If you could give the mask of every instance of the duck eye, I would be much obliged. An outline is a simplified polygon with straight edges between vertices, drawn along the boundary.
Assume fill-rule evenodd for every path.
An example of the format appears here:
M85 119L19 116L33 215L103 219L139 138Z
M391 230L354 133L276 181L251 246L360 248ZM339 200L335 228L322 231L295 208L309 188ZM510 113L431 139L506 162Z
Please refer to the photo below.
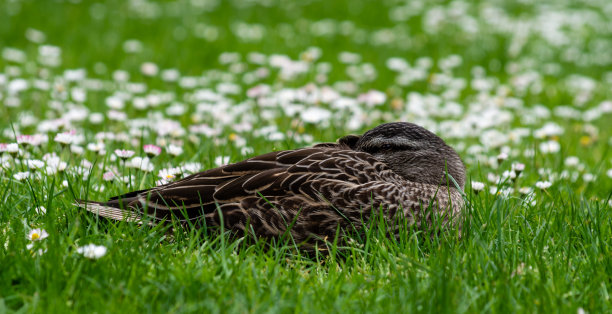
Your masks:
M382 146L381 144L381 149L383 149L387 150L392 148L393 147L389 144L383 144Z

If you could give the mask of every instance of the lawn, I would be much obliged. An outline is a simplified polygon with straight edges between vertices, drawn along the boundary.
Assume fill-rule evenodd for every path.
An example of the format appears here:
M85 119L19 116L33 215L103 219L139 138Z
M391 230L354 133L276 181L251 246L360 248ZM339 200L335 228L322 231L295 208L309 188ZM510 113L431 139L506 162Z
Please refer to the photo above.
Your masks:
M486 312L603 313L612 311L612 53L612 7L607 0L487 1L376 1L188 0L170 1L0 0L0 312L98 312L272 312ZM284 238L271 245L225 234L151 227L102 220L73 206L75 198L101 199L171 181L189 174L268 152L334 141L345 134L359 134L382 122L411 121L436 133L456 149L468 168L465 216L461 235L454 229L428 236L421 230L405 229L400 239L387 238L384 225L373 223L364 238L352 239L346 248L330 243L331 254L305 255Z

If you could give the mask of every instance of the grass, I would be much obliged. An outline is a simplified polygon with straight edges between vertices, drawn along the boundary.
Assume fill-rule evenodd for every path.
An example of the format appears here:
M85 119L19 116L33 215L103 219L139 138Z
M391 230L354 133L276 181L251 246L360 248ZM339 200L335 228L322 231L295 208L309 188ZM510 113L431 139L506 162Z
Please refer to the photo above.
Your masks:
M94 4L86 1L0 1L0 66L7 81L23 77L31 86L16 94L0 79L0 101L4 101L0 143L16 143L15 135L42 133L50 138L37 147L20 146L25 154L18 158L4 152L0 182L0 312L450 312L611 312L612 278L611 144L610 113L604 110L587 119L587 113L612 98L612 76L603 52L612 41L605 23L606 2L591 1L587 6L557 1L519 4L501 1L457 2L426 2L403 11L401 2L307 1L264 1L258 4L239 1L109 1ZM214 167L217 156L229 156L232 162L273 150L295 148L357 132L392 119L429 123L466 161L468 180L486 182L486 188L478 193L467 184L465 221L459 238L457 229L426 237L421 230L406 229L399 240L387 238L384 223L377 223L343 249L332 246L330 255L307 256L294 249L290 239L279 240L269 247L262 242L193 230L177 230L103 221L72 206L75 198L103 199L135 189L155 186L160 169L198 161L203 169ZM326 61L332 68L323 84L352 99L373 88L385 92L387 100L380 106L359 105L361 116L320 103L305 105L330 109L333 118L310 124L280 108L269 109L246 96L248 88L266 83L275 91L302 88L322 74L314 68ZM141 64L151 61L161 69L178 68L181 77L206 77L199 88L217 90L218 83L233 82L241 88L240 93L224 95L230 108L199 112L193 89L141 73ZM99 131L128 136L126 141L106 138L104 155L85 148L80 154L53 141L58 130L40 131L42 122L66 116L75 103L88 109L85 120L74 119L66 126L84 137L81 147L94 142ZM165 153L153 159L154 172L127 168L112 158L114 149L127 148L142 156L142 144L180 141L185 152L177 156ZM249 53L285 54L295 60L313 45L323 52L306 73L290 78L281 77L279 68L247 62ZM433 63L422 78L403 85L398 72L387 67L388 58L400 56L414 67L426 57ZM463 110L457 115L425 110L425 117L416 110L409 93L458 103ZM33 29L44 32L44 43L61 47L61 65L49 66L39 62L40 44L25 35ZM53 175L30 169L21 160L40 159L52 152L68 164L68 169ZM490 7L507 17L535 25L523 39L491 22ZM567 41L557 45L548 30L534 31L542 21L555 22L549 13L580 17L559 29ZM108 119L107 96L130 93L124 109L127 120ZM529 130L520 140L487 146L481 133L497 130L502 138L522 128ZM83 81L66 81L64 70L80 68L103 84L101 89L89 89ZM468 135L442 128L445 122L467 121L492 123ZM145 97L171 92L173 100L139 111L132 98ZM145 92L129 92L126 84L113 80L114 70L126 70L132 82L145 84ZM107 247L104 257L88 260L76 250L90 242ZM501 175L519 161L526 167L517 180L488 181L489 175ZM266 33L260 38L245 39L238 34L239 23L258 24ZM176 136L157 133L164 126L155 115L178 122L187 132ZM189 126L204 123L216 129L219 134L189 137ZM245 82L243 74L266 67L271 74L252 83ZM113 168L122 175L134 175L133 181L104 181L103 174ZM463 60L449 72L438 68L453 53ZM345 65L339 56L343 51L359 52L360 62ZM26 238L32 228L43 228L50 236L37 242ZM25 60L18 62L4 56L7 47L22 50ZM259 132L272 125L287 138L271 139ZM79 101L61 91L84 88L88 99ZM128 39L137 39L143 49L134 54L124 51ZM220 54L237 51L242 61L221 63ZM536 134L549 122L563 128L561 133ZM377 71L374 77L353 74L366 63ZM480 71L493 88L480 91L475 81ZM467 87L456 89L435 80L463 80ZM86 176L76 168L85 160L94 164L91 174ZM174 102L184 104L186 111L177 115L167 113ZM40 174L40 178L16 179L15 174L25 171ZM101 125L90 121L92 111L106 114ZM455 13L430 26L427 22L437 14ZM355 82L356 92L344 91L338 82ZM36 79L50 83L49 91L32 87ZM542 144L557 142L561 148L547 153ZM508 151L508 159L498 164L495 160L501 151ZM551 181L552 187L538 190L536 181ZM236 125L246 121L253 128L236 132ZM575 110L574 114L559 114L561 105ZM247 141L244 145L230 139L230 133ZM131 126L150 119L154 125ZM526 195L518 192L523 186L532 188ZM47 209L45 215L35 212L41 205ZM349 125L356 120L362 121L355 129ZM16 98L19 106L5 105ZM396 39L383 41L389 32ZM232 70L240 62L245 70ZM28 115L38 120L27 124ZM523 87L521 82L537 76ZM577 156L577 165L567 161Z

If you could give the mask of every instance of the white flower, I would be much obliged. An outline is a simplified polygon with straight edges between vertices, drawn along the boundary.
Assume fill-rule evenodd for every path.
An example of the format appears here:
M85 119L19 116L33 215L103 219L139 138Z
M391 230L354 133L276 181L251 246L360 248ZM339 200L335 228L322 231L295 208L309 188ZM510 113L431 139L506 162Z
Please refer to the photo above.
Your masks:
M331 112L328 110L322 108L316 107L311 107L301 112L301 118L304 122L311 123L318 123L329 120L331 117Z
M507 154L503 152L501 153L496 157L498 162L499 163L500 163L507 159L508 158L508 154Z
M150 62L146 62L142 64L140 69L143 75L148 76L156 76L159 70L158 66L154 63Z
M536 187L542 190L549 188L553 184L549 181L537 181L535 184Z
M53 139L57 142L61 144L67 145L71 144L74 140L75 137L73 132L63 132L65 133L60 133L56 134L55 138Z
M82 246L78 248L77 247L77 252L87 258L94 259L98 259L102 257L107 253L107 249L105 246L92 244L87 244L89 245Z
M583 173L583 180L586 182L591 182L595 180L596 178L594 174L589 173L585 173L584 175Z
M483 190L485 186L484 183L476 181L472 181L471 184L472 190L474 190L476 192L482 191Z
M121 149L116 149L114 152L116 156L124 160L129 158L133 156L135 153L134 151Z
M40 206L35 208L35 212L40 215L42 215L46 214L46 210L47 211L45 207L44 206Z
M89 115L89 122L93 124L99 124L103 122L104 120L104 116L103 114L98 112L94 112Z
M525 168L525 164L519 163L513 163L512 166L512 171L517 173L518 174L519 174L524 171Z
M541 142L539 146L541 153L546 154L551 153L555 153L559 152L560 148L560 144L558 142L554 141L548 141L544 142Z
M49 235L44 229L36 228L37 229L32 229L28 234L28 239L32 241L41 240L42 240L48 237Z
M577 166L580 162L579 158L575 156L570 156L566 158L564 164L569 167L573 167Z
M228 156L217 156L214 162L216 166L221 166L226 165L229 163L230 157Z
M127 162L126 165L128 167L139 169L143 171L148 172L152 171L154 169L154 165L151 163L149 158L147 157L142 157L136 156Z
M166 149L169 155L177 156L183 153L183 148L180 146L172 144L170 144Z
M87 145L87 149L94 152L99 152L104 150L105 148L105 144L102 142L98 142L94 143L88 143Z
M18 172L13 175L14 179L19 180L17 181L22 181L30 177L31 173L27 171L23 172Z
M24 144L28 145L37 146L41 144L43 139L42 135L37 134L35 135L18 135L16 139L18 144Z
M369 107L373 107L379 105L384 104L386 100L386 94L380 91L376 90L371 90L367 92L367 93L359 95L358 100L359 101L364 103Z
M612 178L612 168L610 169L606 172L606 173L609 178Z
M149 157L153 157L157 156L162 153L161 152L162 150L160 146L149 144L143 146L143 150Z
M103 180L106 181L111 181L115 179L116 177L115 173L111 171L110 171L103 174Z
M43 168L45 165L45 163L41 160L33 159L29 159L24 161L29 170L35 170Z
M6 145L6 152L13 154L18 153L19 151L19 145L16 143L10 143Z

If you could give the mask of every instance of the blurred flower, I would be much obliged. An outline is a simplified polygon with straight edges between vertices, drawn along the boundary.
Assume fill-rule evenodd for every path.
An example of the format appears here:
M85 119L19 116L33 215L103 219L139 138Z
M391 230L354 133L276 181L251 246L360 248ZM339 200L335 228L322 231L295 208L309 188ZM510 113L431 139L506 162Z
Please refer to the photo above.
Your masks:
M74 141L75 137L75 132L73 131L69 131L71 132L65 132L56 134L54 141L63 145L69 145Z
M29 240L33 241L42 240L48 237L49 235L45 230L40 228L35 228L37 229L32 229L28 234L27 236Z
M19 145L16 143L10 143L5 145L5 151L11 154L12 155L17 155L19 152Z
M477 194L484 189L485 185L484 183L476 181L472 181L471 184L472 190Z
M329 110L317 107L311 107L301 112L301 119L305 122L314 124L329 120L330 119L332 114Z
M13 175L14 178L19 181L22 181L30 177L31 175L32 174L28 171L24 171L26 172L18 172Z
M157 156L162 153L160 152L162 151L161 147L160 147L156 145L148 144L143 146L143 150L150 158Z
M107 249L105 246L92 244L87 244L89 245L82 246L76 249L77 253L82 254L84 257L92 259L98 259L102 257L107 254Z
M558 142L554 141L548 141L540 143L539 148L541 152L541 153L545 154L556 153L560 151L560 145Z
M181 155L183 152L183 148L180 146L172 144L170 144L166 149L168 154L175 156Z
M512 166L512 171L516 173L518 177L524 170L525 168L525 164L519 163L513 163Z
M34 135L19 135L15 138L18 144L22 144L36 146L40 145L42 141L42 136L38 134Z
M580 161L578 157L574 156L568 156L565 160L565 165L569 167L574 167L578 165L579 165Z
M40 206L35 208L35 212L40 215L42 215L46 214L46 210L47 211L45 207L44 206Z
M135 154L135 152L131 150L120 149L116 149L114 152L115 155L121 159L125 160L131 157Z
M217 156L214 161L215 165L219 167L228 164L230 160L230 156Z
M139 169L146 172L150 172L154 169L154 165L151 163L149 158L147 157L142 157L136 156L127 162L126 165L128 167Z
M539 189L543 190L548 188L553 185L552 184L550 181L537 181L535 184L535 186Z
M103 175L103 180L107 181L111 181L115 179L116 177L115 173L111 171L107 172L106 171Z
M148 76L156 76L159 70L158 66L154 63L150 62L146 62L141 65L140 69L143 75Z

